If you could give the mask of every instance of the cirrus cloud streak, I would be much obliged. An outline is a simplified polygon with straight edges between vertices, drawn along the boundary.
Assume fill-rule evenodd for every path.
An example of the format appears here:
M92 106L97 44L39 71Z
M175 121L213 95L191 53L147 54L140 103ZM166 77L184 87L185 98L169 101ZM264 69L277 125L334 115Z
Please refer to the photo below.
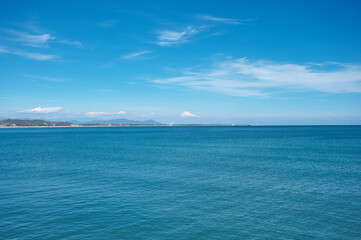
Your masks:
M58 57L59 56L49 54L45 54L33 52L29 52L20 50L16 50L10 49L0 46L0 53L4 53L14 55L25 57L25 58L30 59L41 61L52 60Z
M161 46L169 46L185 42L192 37L199 33L199 30L191 26L188 26L187 28L182 31L168 30L164 30L159 32L158 35L158 40L157 44Z
M146 51L138 52L129 54L124 56L123 58L126 59L130 59L135 58L142 55L147 54L152 52L148 50Z
M198 18L209 21L213 21L218 22L232 24L242 24L240 20L236 19L226 18L221 18L208 15L200 14L202 15L198 15Z

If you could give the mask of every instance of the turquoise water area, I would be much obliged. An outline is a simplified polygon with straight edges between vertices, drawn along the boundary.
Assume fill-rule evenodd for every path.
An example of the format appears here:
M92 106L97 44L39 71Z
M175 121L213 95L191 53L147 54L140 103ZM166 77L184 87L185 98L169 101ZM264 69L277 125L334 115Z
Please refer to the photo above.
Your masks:
M280 127L116 127L0 129L0 239L329 239L361 239L361 126L284 126Z

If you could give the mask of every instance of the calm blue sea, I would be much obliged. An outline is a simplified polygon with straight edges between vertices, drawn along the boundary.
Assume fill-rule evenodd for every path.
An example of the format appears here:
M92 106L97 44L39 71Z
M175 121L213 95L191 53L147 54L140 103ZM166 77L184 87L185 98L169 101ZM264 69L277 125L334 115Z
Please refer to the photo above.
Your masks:
M0 129L0 239L210 239L361 239L361 126L301 126L297 127L120 127Z

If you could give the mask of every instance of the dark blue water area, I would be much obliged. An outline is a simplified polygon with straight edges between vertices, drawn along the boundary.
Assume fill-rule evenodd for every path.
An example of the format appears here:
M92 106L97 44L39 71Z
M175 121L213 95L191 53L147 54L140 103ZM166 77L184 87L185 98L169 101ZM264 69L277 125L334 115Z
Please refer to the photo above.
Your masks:
M361 126L325 126L233 127L134 127L32 128L0 129L0 239L361 239Z

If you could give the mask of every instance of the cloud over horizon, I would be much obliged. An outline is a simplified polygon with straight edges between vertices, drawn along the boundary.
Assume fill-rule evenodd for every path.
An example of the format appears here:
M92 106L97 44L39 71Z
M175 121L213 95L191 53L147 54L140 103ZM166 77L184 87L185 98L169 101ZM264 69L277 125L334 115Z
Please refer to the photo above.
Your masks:
M62 107L48 107L44 108L40 107L35 107L37 108L30 109L26 109L18 111L20 113L41 113L39 114L46 113L50 113L57 112L63 109Z

